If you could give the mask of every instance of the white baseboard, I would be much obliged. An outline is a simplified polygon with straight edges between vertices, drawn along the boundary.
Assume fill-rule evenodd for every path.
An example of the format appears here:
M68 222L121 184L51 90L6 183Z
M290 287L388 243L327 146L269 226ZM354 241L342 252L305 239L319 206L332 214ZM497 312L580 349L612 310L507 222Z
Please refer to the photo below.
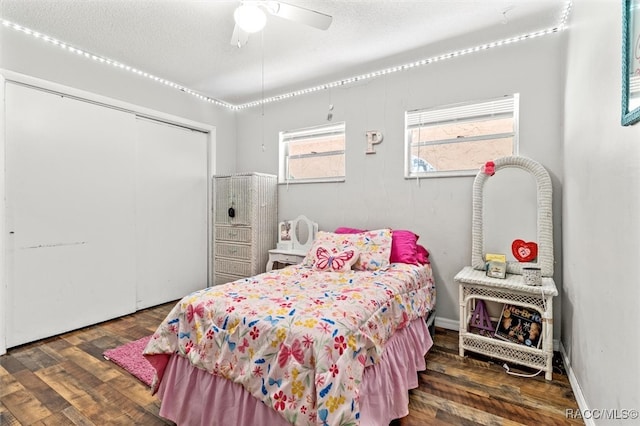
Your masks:
M440 327L445 329L459 331L459 321L440 317L436 316L435 323L435 327ZM560 351L560 344L558 340L554 338L553 343L553 351Z
M567 375L579 409L581 413L588 412L589 409L586 400L579 384L570 364L568 356L564 347L561 343L560 345L560 351L564 364ZM595 426L595 422L593 416L588 418L582 418L586 426Z
M453 320L436 316L435 321L435 323L436 327L440 327L445 329L458 331L459 329L459 321L457 320Z

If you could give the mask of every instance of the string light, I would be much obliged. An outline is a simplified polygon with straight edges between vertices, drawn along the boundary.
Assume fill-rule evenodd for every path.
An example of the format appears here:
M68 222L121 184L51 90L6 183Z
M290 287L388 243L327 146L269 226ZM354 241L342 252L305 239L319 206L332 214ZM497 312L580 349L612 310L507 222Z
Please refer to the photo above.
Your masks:
M558 26L497 41L492 42L466 49L455 51L405 64L384 69L320 85L278 95L272 97L250 102L236 106L236 109L244 109L258 106L263 103L276 102L294 97L301 96L318 91L351 84L361 81L372 79L377 77L411 69L422 66L485 50L515 43L547 35L556 33L565 29L565 27Z
M201 94L177 83L162 78L114 60L92 53L83 50L46 35L6 20L2 19L2 25L63 49L96 62L112 66L141 76L186 93L206 102L233 110L240 110L260 106L268 103L277 102L316 92L349 85L387 75L478 52L556 33L566 29L568 17L573 3L569 0L562 9L559 26L520 35L513 37L447 53L405 64L394 66L380 70L346 78L299 90L281 94L242 104L236 105Z
M84 50L68 44L49 36L45 35L22 26L3 19L1 24L4 26L31 36L40 40L44 41L67 51L92 60L96 62L108 65L136 74L172 88L174 88L196 97L201 100L231 109L236 109L235 105L200 94L188 88L176 83L148 73L125 64Z
M572 2L573 1L570 0L566 1L565 6L561 14L560 23L559 27L563 30L567 28L566 27L571 8L572 8Z

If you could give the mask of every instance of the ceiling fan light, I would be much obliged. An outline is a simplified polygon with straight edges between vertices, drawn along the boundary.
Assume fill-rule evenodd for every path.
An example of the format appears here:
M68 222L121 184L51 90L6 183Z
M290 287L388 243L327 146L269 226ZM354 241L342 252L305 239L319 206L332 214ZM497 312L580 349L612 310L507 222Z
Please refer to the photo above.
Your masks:
M234 19L237 25L244 31L250 33L254 33L263 29L266 23L266 15L257 5L242 4L234 11Z

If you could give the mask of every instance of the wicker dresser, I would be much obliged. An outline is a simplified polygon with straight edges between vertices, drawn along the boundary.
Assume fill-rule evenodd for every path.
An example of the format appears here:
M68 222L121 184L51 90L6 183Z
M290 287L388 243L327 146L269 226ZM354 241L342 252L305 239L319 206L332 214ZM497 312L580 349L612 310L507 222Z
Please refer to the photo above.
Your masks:
M268 257L268 250L275 246L277 233L277 176L254 173L219 175L213 177L214 205L214 285L221 284L264 272Z

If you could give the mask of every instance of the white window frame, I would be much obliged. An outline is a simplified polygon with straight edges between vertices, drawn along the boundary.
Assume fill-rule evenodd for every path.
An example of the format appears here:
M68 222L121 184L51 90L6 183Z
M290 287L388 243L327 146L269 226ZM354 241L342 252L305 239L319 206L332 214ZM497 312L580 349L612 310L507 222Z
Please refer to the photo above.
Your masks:
M500 137L513 136L511 155L518 155L519 147L519 94L517 94L507 95L497 98L481 100L422 109L418 109L405 112L405 179L412 179L424 177L430 178L456 176L474 176L479 172L478 168L470 169L443 171L432 171L412 172L412 149L410 137L411 129L416 126L437 125L452 121L473 121L482 117L491 116L507 115L512 114L513 120L513 133L505 134L491 134L478 137L460 137L453 139L431 141L427 145L434 145L466 142L493 139Z
M278 182L282 184L317 183L320 182L344 182L346 178L346 122L340 122L317 126L279 132L279 167ZM305 140L325 135L332 135L330 134L341 135L344 139L344 149L341 151L336 151L333 153L345 155L345 170L342 176L316 178L305 178L295 179L288 176L289 145L291 142ZM326 157L329 153L318 153L318 157Z

